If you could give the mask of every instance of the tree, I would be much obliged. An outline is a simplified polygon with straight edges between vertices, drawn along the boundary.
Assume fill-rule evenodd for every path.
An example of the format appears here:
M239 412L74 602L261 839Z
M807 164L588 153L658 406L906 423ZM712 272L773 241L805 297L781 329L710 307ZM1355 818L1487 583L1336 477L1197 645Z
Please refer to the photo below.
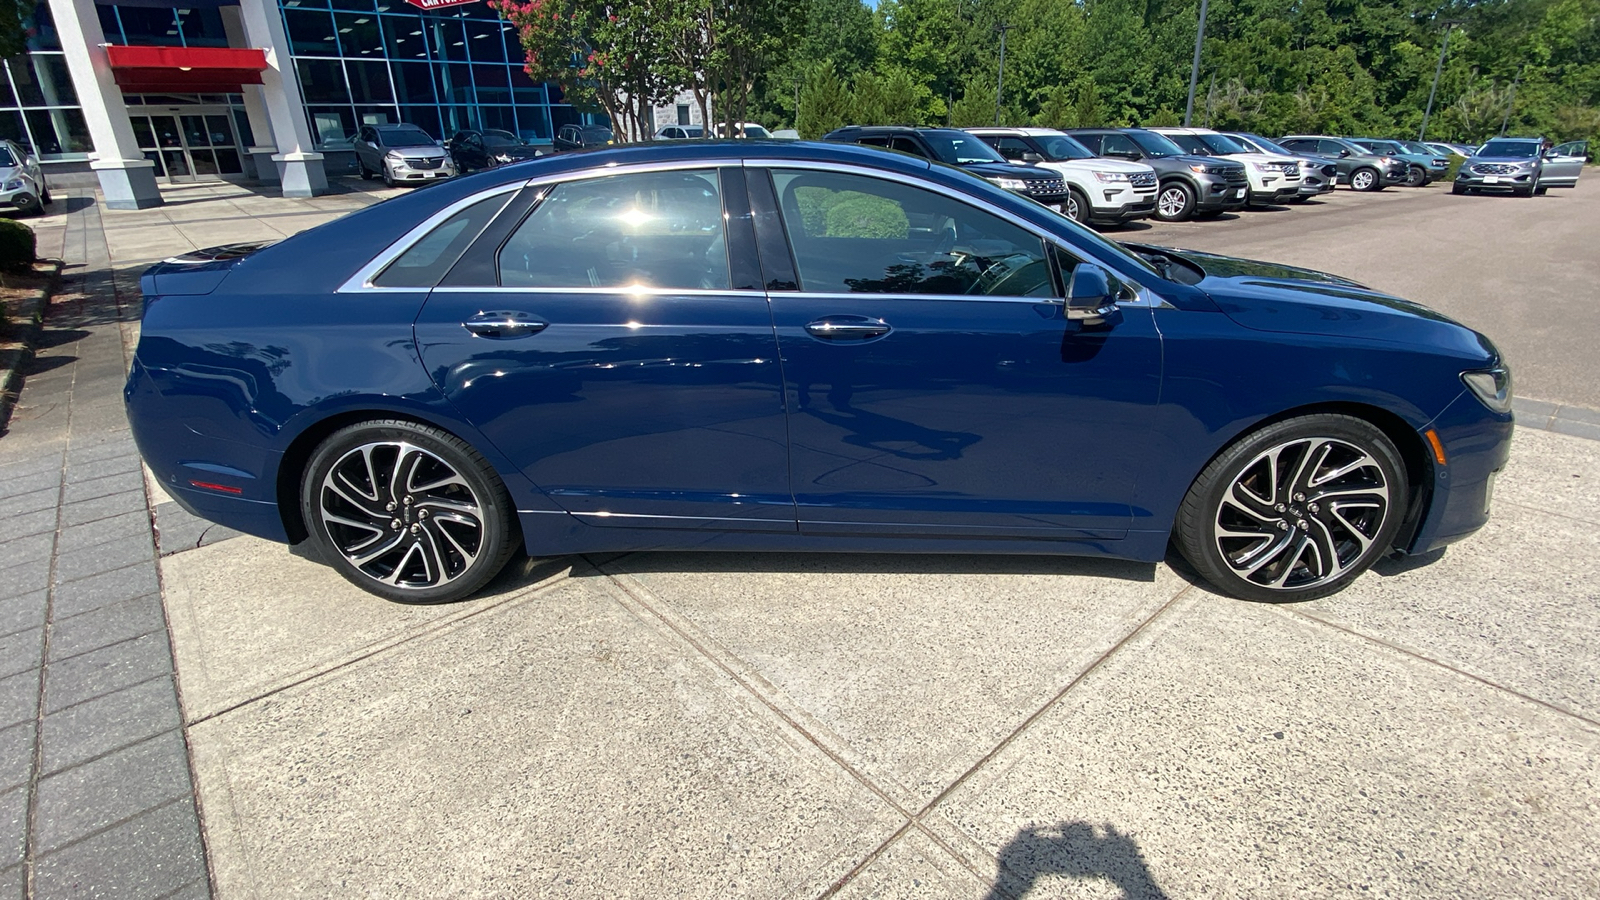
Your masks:
M907 69L891 66L887 74L863 72L857 76L854 86L853 119L858 124L874 124L919 125L925 123L920 111L930 97L930 93Z
M815 139L845 124L852 111L852 99L842 83L829 66L821 65L812 70L801 93L797 128L802 138Z
M24 12L31 13L34 7L31 2L25 5L15 0L0 0L0 59L8 59L22 55L27 52L25 27L23 21Z

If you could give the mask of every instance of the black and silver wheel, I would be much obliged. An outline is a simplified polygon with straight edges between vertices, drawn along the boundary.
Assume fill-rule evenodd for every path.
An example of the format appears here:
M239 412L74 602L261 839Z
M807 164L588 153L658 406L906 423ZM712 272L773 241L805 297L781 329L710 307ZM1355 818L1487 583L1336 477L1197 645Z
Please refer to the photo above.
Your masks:
M1183 221L1191 216L1195 202L1195 194L1188 185L1180 181L1172 181L1161 186L1157 198L1155 214L1157 218L1166 221Z
M13 196L12 203L19 215L28 216L42 213L43 207L39 198L31 194L23 193Z
M301 486L301 511L311 540L324 559L349 580L374 594L403 603L438 603L465 599L500 572L514 550L517 532L512 505L502 483L486 460L466 443L445 432L411 422L392 420L351 425L329 436L312 455Z
M358 156L357 161L358 173L362 179L370 181L375 177L373 173Z
M1358 418L1331 414L1300 417L1273 424L1243 438L1225 450L1198 476L1181 506L1174 533L1183 556L1215 587L1243 599L1272 602L1308 600L1338 592L1388 551L1404 515L1408 492L1405 470L1395 446L1376 426Z
M1088 201L1077 188L1069 187L1067 200L1062 204L1062 210L1068 217L1081 224L1086 224L1090 214L1090 207Z
M1357 191L1366 192L1377 190L1382 186L1377 171L1369 168L1360 168L1351 173L1349 181L1352 189Z
M1421 187L1426 185L1429 181L1428 174L1422 166L1418 165L1413 165L1408 168L1406 184L1412 187Z

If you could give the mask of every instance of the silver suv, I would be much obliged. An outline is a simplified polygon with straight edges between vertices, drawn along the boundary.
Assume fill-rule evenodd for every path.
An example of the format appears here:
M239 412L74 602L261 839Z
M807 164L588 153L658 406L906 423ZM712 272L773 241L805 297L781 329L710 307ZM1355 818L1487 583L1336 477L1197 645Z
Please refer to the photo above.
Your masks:
M1554 148L1544 138L1495 138L1488 141L1462 164L1452 185L1452 193L1461 194L1472 192L1508 192L1515 196L1528 197L1544 193L1550 187L1574 187L1584 161L1581 150L1570 145Z
M25 215L42 213L45 206L52 202L49 189L36 156L11 140L0 140L0 207L9 207Z
M453 160L438 142L417 126L406 124L362 125L353 143L359 173L364 180L380 175L386 185L392 187L402 183L419 183L454 177L457 173Z

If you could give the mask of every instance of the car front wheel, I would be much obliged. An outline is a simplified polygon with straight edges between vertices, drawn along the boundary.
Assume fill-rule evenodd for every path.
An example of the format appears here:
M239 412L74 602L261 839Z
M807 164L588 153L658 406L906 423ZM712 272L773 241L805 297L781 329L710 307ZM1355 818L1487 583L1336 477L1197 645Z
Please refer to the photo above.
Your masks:
M1365 192L1378 190L1382 185L1376 170L1362 168L1352 173L1350 177L1350 184L1353 190Z
M515 549L518 531L510 498L490 464L464 441L438 429L403 420L384 420L347 426L328 437L314 452L301 484L301 511L313 548L348 580L374 594L402 603L443 603L467 598L500 572Z
M1309 600L1339 592L1389 550L1405 513L1409 486L1398 451L1381 430L1365 420L1333 413L1292 418L1263 428L1236 441L1209 464L1192 485L1179 511L1175 527L1175 540L1182 554L1215 588L1247 600L1277 602Z
M1156 206L1156 217L1164 221L1183 221L1191 216L1195 202L1194 192L1184 183L1176 181L1161 186Z
M1081 224L1086 223L1089 217L1090 209L1088 201L1077 188L1068 188L1068 197L1062 207L1063 212L1070 218Z
M1427 173L1421 166L1412 166L1408 168L1406 185L1413 187L1418 187L1425 186L1429 181Z

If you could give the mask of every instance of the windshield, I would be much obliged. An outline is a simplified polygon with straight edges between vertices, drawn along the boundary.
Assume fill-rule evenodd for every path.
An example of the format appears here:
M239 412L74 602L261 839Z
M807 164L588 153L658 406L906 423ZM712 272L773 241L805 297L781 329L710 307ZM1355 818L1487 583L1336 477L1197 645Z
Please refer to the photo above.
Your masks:
M380 130L383 146L398 147L427 145L436 143L427 133L417 128L394 128Z
M1064 136L1040 136L1036 139L1046 158L1051 161L1090 159L1095 157L1087 148L1072 138Z
M1420 143L1411 141L1400 141L1399 144L1408 151L1414 154L1433 156L1438 155L1436 151Z
M1202 134L1197 136L1213 153L1225 155L1230 154L1251 152L1247 148L1237 141L1227 136L1220 134Z
M1293 156L1297 154L1272 141L1253 134L1244 133L1239 136L1252 143L1259 151L1267 153Z
M1204 156L1214 155L1214 151L1197 135L1187 134L1174 134L1165 136L1188 154Z
M612 130L602 127L584 127L581 132L582 136L586 139L592 139L611 140L614 136Z
M1155 158L1171 157L1184 155L1185 151L1171 140L1164 136L1153 132L1134 130L1123 132L1139 146L1146 155Z
M771 134L762 126L754 124L748 124L744 126L743 131L745 137L755 139L763 139L770 138Z
M0 167L15 167L17 163L9 148L4 146L0 146Z
M488 147L524 146L525 142L517 136L509 132L500 130L488 130L482 133L483 143Z
M1478 156L1492 156L1522 158L1532 158L1538 155L1539 146L1536 142L1528 141L1516 141L1490 140L1478 152Z
M939 161L949 164L961 165L978 163L1007 162L998 152L978 138L960 132L939 130L930 130L922 133L923 138L927 141Z

